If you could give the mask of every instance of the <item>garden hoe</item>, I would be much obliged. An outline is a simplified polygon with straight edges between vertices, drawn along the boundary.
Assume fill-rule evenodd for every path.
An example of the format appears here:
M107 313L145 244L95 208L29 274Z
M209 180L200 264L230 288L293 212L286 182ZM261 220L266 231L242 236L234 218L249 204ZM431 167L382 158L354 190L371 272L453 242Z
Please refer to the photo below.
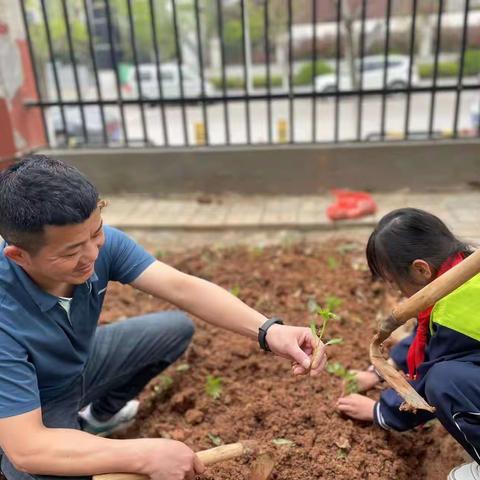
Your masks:
M208 466L245 455L257 452L257 444L253 441L243 441L241 442L224 445L202 451L196 453L199 458L205 466ZM253 466L249 480L268 480L273 467L273 460L267 455L260 455L257 459ZM114 473L110 474L93 475L93 480L148 480L148 477L140 474L122 473Z
M400 408L407 411L415 411L419 409L435 412L435 408L429 405L410 385L404 375L387 362L382 353L382 343L390 336L393 331L422 311L433 305L438 301L452 292L480 272L480 250L477 250L463 261L431 282L411 297L395 307L390 315L380 323L379 330L373 339L370 348L370 359L373 365L385 380L405 401Z

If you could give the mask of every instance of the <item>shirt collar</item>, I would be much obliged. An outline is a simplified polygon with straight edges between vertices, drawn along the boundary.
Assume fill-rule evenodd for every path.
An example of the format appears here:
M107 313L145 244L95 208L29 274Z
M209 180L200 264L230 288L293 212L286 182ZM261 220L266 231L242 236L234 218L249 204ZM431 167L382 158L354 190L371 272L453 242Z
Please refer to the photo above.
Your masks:
M21 283L34 302L35 302L43 313L53 308L58 302L58 297L43 290L37 285L19 265L7 258L7 260L19 279ZM86 282L86 283L90 291L91 288L88 283L98 281L98 277L95 271Z

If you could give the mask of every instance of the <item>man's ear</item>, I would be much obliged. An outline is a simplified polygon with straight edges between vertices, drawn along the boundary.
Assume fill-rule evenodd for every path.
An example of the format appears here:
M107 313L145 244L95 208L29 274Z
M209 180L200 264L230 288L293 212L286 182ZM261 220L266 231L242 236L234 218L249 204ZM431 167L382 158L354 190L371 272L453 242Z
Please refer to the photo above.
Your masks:
M25 250L21 248L14 245L7 245L4 249L4 255L8 258L16 263L22 267L29 267L31 258L29 253Z
M434 277L434 273L432 269L428 263L424 260L420 259L417 259L412 262L410 269L411 271L411 275L416 282L419 283L425 284L431 281Z

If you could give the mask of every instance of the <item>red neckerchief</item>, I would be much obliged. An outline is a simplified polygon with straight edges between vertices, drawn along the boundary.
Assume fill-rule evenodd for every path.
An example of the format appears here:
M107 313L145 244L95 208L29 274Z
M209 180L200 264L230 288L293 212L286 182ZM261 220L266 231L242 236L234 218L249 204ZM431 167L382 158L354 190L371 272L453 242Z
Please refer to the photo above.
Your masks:
M433 305L427 309L419 313L417 319L417 329L415 337L409 348L407 356L407 362L410 379L417 380L418 376L417 370L424 361L426 345L428 341L428 333L430 321L430 317L433 307ZM446 260L441 266L436 277L441 275L462 261L464 258L463 254L457 253Z

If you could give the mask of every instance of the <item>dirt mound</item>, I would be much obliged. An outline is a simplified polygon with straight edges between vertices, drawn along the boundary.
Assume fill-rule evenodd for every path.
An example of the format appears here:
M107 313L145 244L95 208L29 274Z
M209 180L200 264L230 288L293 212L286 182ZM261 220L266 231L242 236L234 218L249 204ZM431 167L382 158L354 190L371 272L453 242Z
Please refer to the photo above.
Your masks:
M142 406L139 419L127 436L164 436L184 441L196 450L244 439L255 439L275 457L274 479L296 480L327 479L385 479L408 480L415 478L434 480L445 478L450 468L464 459L461 450L437 423L403 434L388 432L344 418L334 411L335 402L342 391L342 380L325 372L320 378L293 378L289 363L260 351L256 343L197 321L197 331L192 345L185 357L151 383L142 396ZM377 315L388 308L388 296L381 285L372 283L363 258L361 247L347 242L339 242L335 245L300 244L262 249L232 248L221 250L204 249L168 256L163 260L184 271L214 281L266 315L277 315L294 325L308 325L312 317L306 305L311 297L323 306L329 305L339 315L339 320L331 321L325 338L342 337L343 344L329 347L329 360L350 368L368 367L368 344L375 327ZM171 307L165 303L114 283L109 289L102 320L108 322L124 317ZM228 462L210 469L202 478L220 480L248 478L248 461L242 460Z

